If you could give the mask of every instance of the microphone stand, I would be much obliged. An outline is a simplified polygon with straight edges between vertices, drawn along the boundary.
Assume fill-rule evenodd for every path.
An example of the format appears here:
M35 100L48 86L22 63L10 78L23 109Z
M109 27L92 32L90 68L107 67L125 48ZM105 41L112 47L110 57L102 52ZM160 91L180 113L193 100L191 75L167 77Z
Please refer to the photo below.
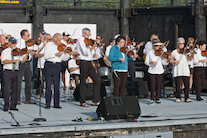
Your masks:
M16 125L10 125L13 126L20 126L19 122L14 118L14 114L11 112L8 113L12 115L11 116L16 123Z
M43 78L41 64L41 60L39 61L40 67L40 86L39 84L40 90L40 94L39 107L39 117L34 119L33 121L39 122L43 122L47 120L44 118L42 118L41 107L41 96L43 88L42 85L43 87ZM40 51L38 51L38 57L39 58L40 58L39 53ZM38 44L38 49L39 50L39 46Z

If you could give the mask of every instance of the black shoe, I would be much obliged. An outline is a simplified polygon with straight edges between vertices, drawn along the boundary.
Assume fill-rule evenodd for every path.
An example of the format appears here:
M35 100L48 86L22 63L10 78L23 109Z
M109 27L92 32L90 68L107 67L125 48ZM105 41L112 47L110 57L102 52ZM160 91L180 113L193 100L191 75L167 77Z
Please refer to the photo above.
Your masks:
M45 109L50 109L50 106L46 106Z
M54 108L62 109L62 107L60 106L54 106Z
M202 99L201 98L197 98L197 101L202 101Z
M200 100L205 100L201 98L200 98Z
M10 108L10 110L17 111L19 110L16 108Z
M2 110L5 112L6 112L9 110L7 109Z

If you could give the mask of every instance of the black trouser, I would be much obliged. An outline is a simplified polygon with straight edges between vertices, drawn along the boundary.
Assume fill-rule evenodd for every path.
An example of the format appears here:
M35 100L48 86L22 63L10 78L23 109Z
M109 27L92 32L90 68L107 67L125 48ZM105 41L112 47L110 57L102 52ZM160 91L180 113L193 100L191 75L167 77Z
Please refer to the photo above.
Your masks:
M19 89L17 95L17 101L20 101L21 95L21 90L22 78L24 75L25 83L25 93L26 101L30 101L31 99L31 73L30 62L23 62L25 63L20 63L19 66Z
M4 97L3 88L3 66L0 62L0 74L1 84L0 97L0 98L3 97Z
M194 82L196 93L196 95L197 99L201 97L201 92L204 86L205 72L205 68L203 67L195 67L194 70Z
M150 84L151 82L150 86L151 98L151 100L157 100L155 101L159 100L161 92L161 85L163 78L163 74L150 74ZM154 94L156 88L156 99L154 99Z
M3 71L3 80L4 78L3 82L4 87L3 91L4 95L4 100L5 104L4 105L4 109L9 109L9 105L10 91L11 89L11 100L10 109L13 108L15 108L17 104L17 95L18 87L19 75L19 71L10 71L7 70Z
M100 81L98 75L95 71L94 67L93 67L91 62L89 61L85 61L81 60L79 65L80 67L80 95L79 100L81 104L84 103L85 103L85 93L86 79L89 75L93 81L94 85L93 83L93 97L92 101L94 102L98 102L100 97Z
M50 106L51 102L51 95L52 97L51 89L52 79L54 82L54 106L57 107L59 106L60 94L59 88L60 84L60 80L61 64L59 63L45 62L45 66L44 71L45 75L46 89L46 106Z
M135 78L135 65L134 61L129 61L128 64L128 69L130 77L130 80L134 82L136 81Z
M38 68L37 73L37 81L36 94L39 95L40 93L40 85L42 87L41 92L42 94L43 92L43 85L45 83L43 83L45 79L44 73L44 69ZM40 76L40 70L42 73L42 79ZM42 80L43 82L42 81L43 84L41 84L41 82Z
M175 84L176 90L175 97L181 99L181 87L180 89L181 79L182 79L184 83L185 88L184 89L185 100L187 100L189 97L189 78L191 77L183 76L177 76L179 77L175 77Z
M112 95L117 96L124 96L124 95L126 91L126 86L127 76L127 72L117 72L116 70L117 76L118 74L119 80L114 74L114 94Z

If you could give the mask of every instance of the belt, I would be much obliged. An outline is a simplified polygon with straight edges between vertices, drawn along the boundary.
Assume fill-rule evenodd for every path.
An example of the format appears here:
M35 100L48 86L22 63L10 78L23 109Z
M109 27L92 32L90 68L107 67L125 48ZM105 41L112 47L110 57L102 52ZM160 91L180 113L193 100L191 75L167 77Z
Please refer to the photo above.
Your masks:
M6 71L18 71L20 70L15 70L3 69Z
M82 62L90 62L92 61L83 60L79 60Z
M60 64L62 62L57 62L53 61L55 62L50 61L46 61L46 62L56 64Z

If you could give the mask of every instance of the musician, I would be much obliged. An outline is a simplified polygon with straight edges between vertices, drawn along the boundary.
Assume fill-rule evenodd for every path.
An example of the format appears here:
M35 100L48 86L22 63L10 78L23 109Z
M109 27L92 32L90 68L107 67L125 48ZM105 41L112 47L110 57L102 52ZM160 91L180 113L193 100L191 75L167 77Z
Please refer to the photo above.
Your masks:
M23 76L24 76L25 82L25 96L26 100L25 104L37 104L31 100L31 70L30 63L32 59L32 57L34 53L35 52L30 52L29 55L25 54L20 56L19 57L22 62L21 63L20 61L19 68L19 89L17 95L17 104L21 104L20 100L21 94L21 85ZM28 30L25 29L20 32L21 37L17 42L17 43L16 47L20 49L27 48L27 49L31 49L34 47L29 48L26 44L26 40L27 42L30 38L30 32L29 34ZM24 57L28 59L24 62L22 61Z
M60 108L63 108L59 105L60 95L59 87L60 83L61 61L62 63L63 59L65 61L69 59L69 54L68 54L64 52L59 52L57 48L61 43L61 38L62 40L61 34L57 33L53 35L53 42L48 42L45 47L45 52L44 57L46 61L45 64L44 73L45 73L46 91L46 109L50 109L51 99L52 94L51 91L52 78L53 78L54 90L54 108L62 109Z
M106 47L105 56L107 56L108 58L110 50L112 47L112 45L113 47L115 43L115 39L111 38L109 41L109 43L110 45Z
M0 64L0 72L1 84L0 97L1 98L3 98L3 73L2 75L3 71L3 66L4 65ZM3 50L3 47L2 49L1 45L5 44L6 38L7 37L3 34L0 35L0 61L1 59L1 54Z
M75 82L76 88L79 82L80 71L79 66L77 63L78 57L78 53L74 53L76 54L73 54L73 58L72 59L68 61L68 66L70 71L70 75L75 81ZM71 86L72 88L72 83Z
M39 34L41 43L39 44L41 45L36 45L34 46L34 50L36 50L38 51L34 53L34 57L37 58L38 58L37 65L37 82L36 95L37 95L36 99L40 99L40 87L41 83L40 74L40 70L42 73L42 80L45 80L44 77L45 79L44 74L44 66L45 62L44 53L46 43L50 41L47 40L52 38L51 37L49 33L48 35L44 30L41 30ZM43 85L42 83L42 88L41 93L43 93Z
M19 73L19 66L20 60L16 57L12 55L12 50L15 49L17 40L13 37L10 37L9 41L8 42L9 47L6 49L2 51L1 58L1 63L2 61L4 71L3 72L3 80L4 90L3 88L4 96L4 111L8 111L9 107L10 109L11 110L18 111L17 107L16 109L17 103L17 93L18 89ZM11 92L11 103L10 100L10 90Z
M146 56L145 63L148 67L149 65L148 72L150 76L150 84L151 100L149 104L150 105L154 105L155 103L159 104L163 104L162 103L159 98L160 98L161 90L161 85L163 78L164 68L163 70L163 65L167 65L168 64L166 59L161 56L163 55L158 56L157 57L156 52L160 53L158 51L162 45L163 43L160 42L159 39L154 39L153 44L154 49L150 50L147 54ZM156 97L154 97L154 93L156 89Z
M61 67L62 78L63 86L64 84L63 90L66 90L65 77L65 72L68 67L67 65L68 61L64 61L64 59L61 63L61 65L62 69ZM67 46L68 45L67 42L69 38L70 34L69 33L65 31L65 32L62 33L62 38L61 43L65 44Z
M95 48L95 53L99 56L98 61L97 61L99 65L96 65L96 67L99 66L106 66L106 65L103 60L103 54L105 54L106 46L105 48L105 43L102 42L103 39L101 35L97 35L96 38L96 42L99 46Z
M148 52L152 49L153 49L153 44L152 43L153 39L159 39L158 34L152 34L150 38L150 42L149 40L145 45L145 48L143 50L143 54L147 55Z
M125 37L121 36L120 36L116 39L116 43L111 49L109 55L109 59L112 63L111 62L112 67L117 74L118 76L117 78L114 74L114 96L124 96L126 89L127 74L128 68L128 56L127 58L126 53L123 53L119 50L124 47L126 41Z
M99 105L100 91L100 83L98 75L95 71L94 67L93 67L91 62L93 58L94 57L98 58L96 54L94 52L93 47L88 46L87 48L84 40L90 37L91 33L90 29L86 28L85 27L82 31L82 36L78 39L76 43L77 48L77 52L81 55L79 56L80 62L79 66L80 68L80 95L79 100L81 104L82 107L89 107L89 106L85 101L85 92L86 80L85 80L88 76L89 75L92 79L94 84L93 85L93 96L92 105Z
M189 89L189 84L190 72L188 64L188 60L192 60L192 57L187 54L184 49L185 41L186 40L182 37L179 37L177 40L177 49L173 50L171 54L173 58L169 59L171 64L173 64L173 66L172 75L175 80L176 93L175 91L176 102L179 103L181 100L180 84L181 80L181 78L184 83L185 88L184 89L185 98L185 102L192 102L191 98L190 100L189 97L189 93L188 95Z
M204 99L202 98L201 97L201 92L204 86L205 73L205 69L207 61L207 57L206 56L202 56L201 52L206 50L206 42L204 41L199 41L199 48L194 55L193 59L194 67L194 81L196 93L196 97L198 101L202 101Z

